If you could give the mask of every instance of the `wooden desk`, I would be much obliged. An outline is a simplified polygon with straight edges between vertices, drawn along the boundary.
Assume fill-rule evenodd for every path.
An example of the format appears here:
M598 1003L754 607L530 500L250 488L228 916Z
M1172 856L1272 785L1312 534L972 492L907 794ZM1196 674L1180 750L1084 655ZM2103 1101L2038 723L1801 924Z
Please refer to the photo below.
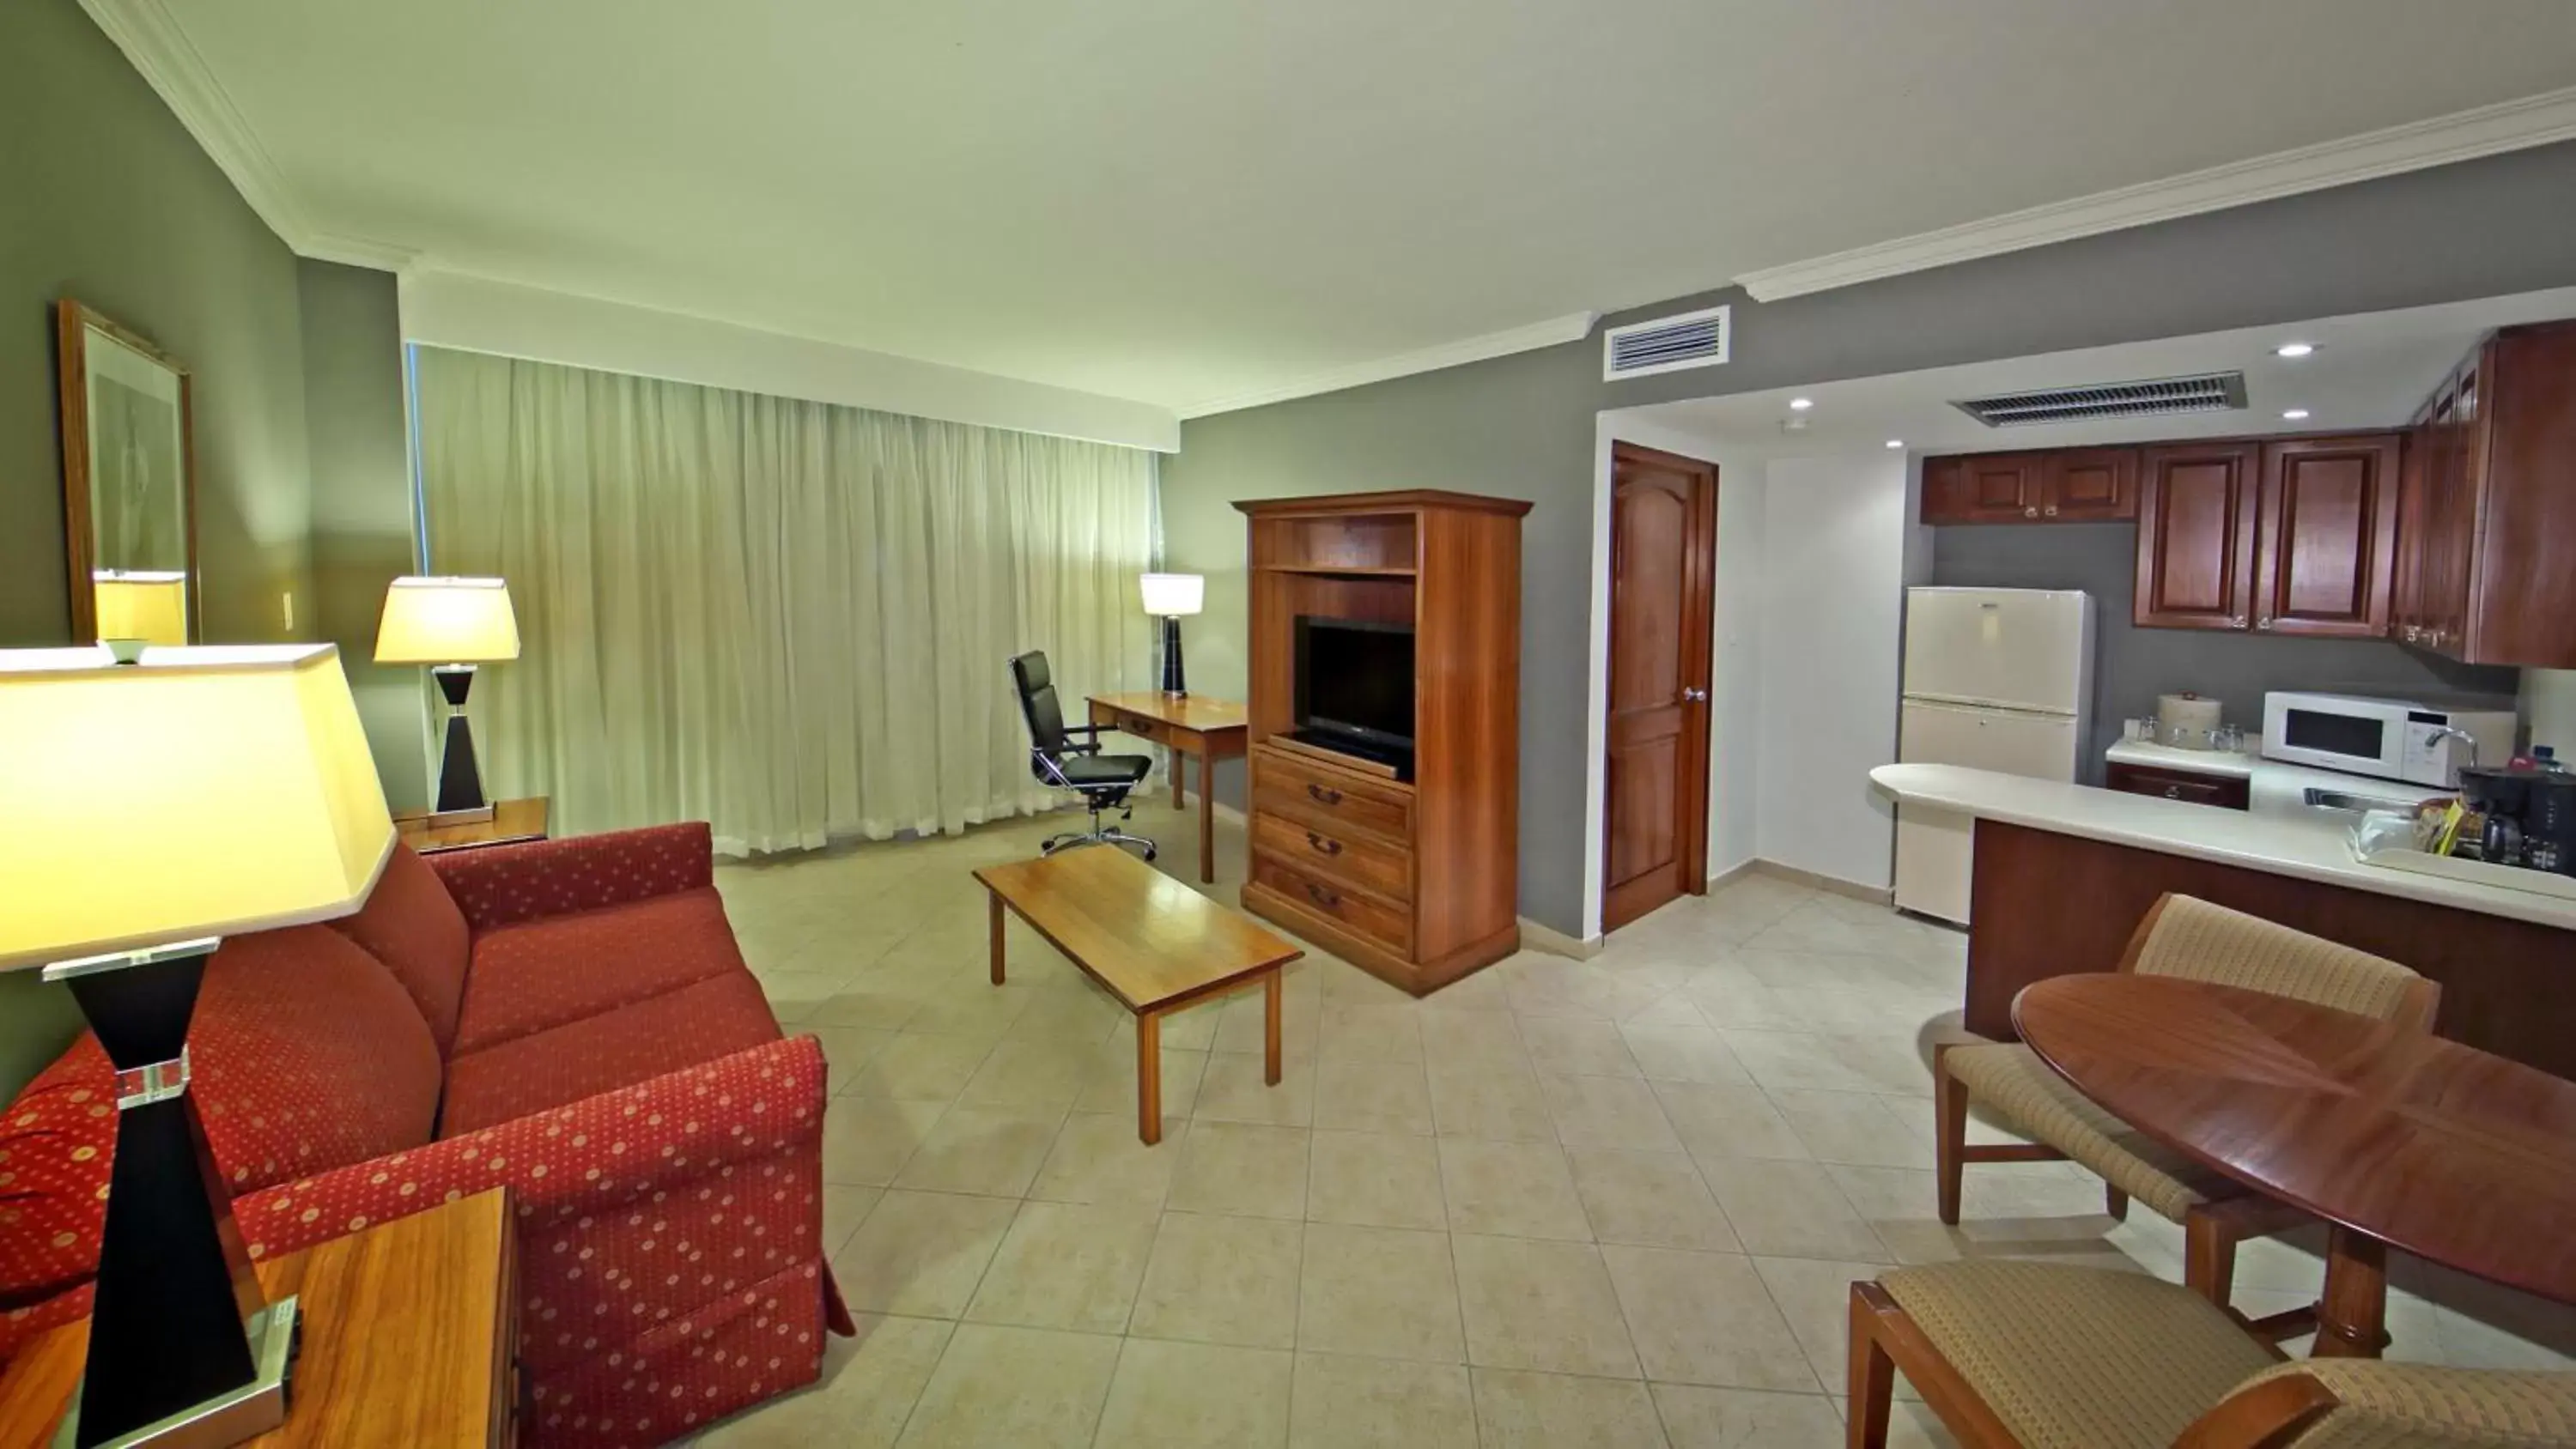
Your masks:
M1220 758L1241 758L1248 750L1248 714L1242 702L1195 695L1172 695L1154 691L1088 696L1089 723L1167 746L1175 753L1171 772L1174 808L1184 808L1183 776L1178 757L1195 754L1199 763L1201 880L1208 883L1215 881L1212 800L1213 762Z
M299 1296L301 1347L291 1379L285 1426L247 1442L264 1449L358 1445L505 1446L515 1443L516 1265L508 1192L499 1188L257 1264L258 1278L270 1297ZM0 1369L0 1449L45 1449L73 1399L85 1360L89 1324L85 1318L38 1337Z
M490 820L431 827L428 814L417 812L397 814L393 818L399 839L421 854L548 839L550 797L539 796L493 802L494 814Z
M1159 1021L1164 1013L1259 982L1265 990L1265 1081L1274 1086L1282 1079L1282 967L1304 955L1301 949L1250 919L1144 864L1116 846L1094 845L973 872L990 892L990 979L996 987L1005 983L1005 906L1012 910L1136 1015L1141 1141L1154 1146L1161 1138Z
M2576 1084L2515 1062L2390 1023L2268 994L2171 977L2109 973L2062 976L2034 983L2020 994L2012 1015L2025 1041L2053 1068L2103 1108L2195 1161L2332 1224L2315 1356L2377 1356L2384 1339L2385 1250L2389 1246L2501 1284L2567 1303L2576 1298L2576 1156Z

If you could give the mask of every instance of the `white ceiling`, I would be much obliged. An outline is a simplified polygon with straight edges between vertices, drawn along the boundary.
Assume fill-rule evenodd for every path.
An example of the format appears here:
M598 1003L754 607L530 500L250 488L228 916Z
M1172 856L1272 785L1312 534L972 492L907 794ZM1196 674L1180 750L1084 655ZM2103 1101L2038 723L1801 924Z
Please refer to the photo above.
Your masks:
M2484 333L2498 326L2576 316L2576 287L2457 303L2149 341L1618 410L1603 415L1615 421L1635 419L1747 458L1818 456L1881 448L1892 438L1916 453L2027 449L2211 437L2371 430L2400 427ZM1954 400L2044 388L2147 380L2232 370L2247 374L2247 409L2078 424L1989 428L1952 406ZM2280 359L2275 347L2305 341L2317 349L2302 359ZM1800 412L1788 404L1801 396L1813 405ZM2283 417L2294 408L2309 412L2304 420Z
M439 267L1180 408L1570 313L1613 310L1720 285L1740 273L2576 84L2576 4L2558 0L1607 0L1501 5L1464 0L1307 0L1261 5L1155 0L739 0L90 0L159 9L282 188L317 231L401 249Z

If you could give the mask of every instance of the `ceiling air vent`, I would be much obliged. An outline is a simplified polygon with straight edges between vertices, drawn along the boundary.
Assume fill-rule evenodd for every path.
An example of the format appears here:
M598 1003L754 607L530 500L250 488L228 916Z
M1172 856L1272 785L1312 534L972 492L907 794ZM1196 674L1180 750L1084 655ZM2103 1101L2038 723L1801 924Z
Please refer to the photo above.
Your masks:
M1991 428L2245 409L2248 403L2244 376L2240 371L2164 379L2041 390L1956 401L1952 404Z
M1604 381L1611 381L1676 370L1719 365L1729 362L1730 307L1718 307L1611 328L1605 334Z

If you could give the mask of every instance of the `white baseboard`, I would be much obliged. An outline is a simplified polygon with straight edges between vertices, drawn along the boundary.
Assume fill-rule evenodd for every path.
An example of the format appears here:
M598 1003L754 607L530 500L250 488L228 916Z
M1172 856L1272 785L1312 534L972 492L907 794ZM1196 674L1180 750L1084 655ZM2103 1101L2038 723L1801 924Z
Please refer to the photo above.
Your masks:
M1523 916L1518 918L1522 948L1541 951L1580 960L1592 959L1602 953L1606 944L1604 937L1596 935L1587 939L1580 939Z
M1709 889L1714 890L1758 872L1762 864L1758 859L1749 857L1709 876L1706 883Z
M1893 906L1893 887L1874 886L1766 860L1757 860L1747 863L1759 873L1849 898L1883 906Z

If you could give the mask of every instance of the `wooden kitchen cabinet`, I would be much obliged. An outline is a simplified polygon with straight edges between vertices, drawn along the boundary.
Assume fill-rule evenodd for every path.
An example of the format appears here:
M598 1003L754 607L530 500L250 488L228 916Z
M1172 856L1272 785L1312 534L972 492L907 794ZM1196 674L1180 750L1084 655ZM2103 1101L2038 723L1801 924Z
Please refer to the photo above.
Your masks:
M2379 637L2386 633L2391 613L2402 438L2393 433L2352 437L2301 439L2264 445L2258 510L2254 629L2259 632L2318 637Z
M2132 621L2140 627L2246 630L2250 627L2256 575L2261 446L2250 441L2158 445L2142 450L2138 494L2138 528Z
M2111 521L2135 517L2138 450L2127 446L1946 456L1925 459L1921 519L1929 525Z
M2243 811L2250 809L2250 782L2245 778L2113 761L2107 767L2106 786L2111 790Z
M2137 517L2137 482L2141 451L2127 446L2060 450L2044 455L2041 496L2042 518L2061 522L2112 521Z
M2468 663L2576 669L2576 560L2565 541L2576 536L2576 320L2503 328L2466 357L2427 403L2410 438L2409 495L2401 500L2395 571L2400 582L2387 633L2398 640Z

